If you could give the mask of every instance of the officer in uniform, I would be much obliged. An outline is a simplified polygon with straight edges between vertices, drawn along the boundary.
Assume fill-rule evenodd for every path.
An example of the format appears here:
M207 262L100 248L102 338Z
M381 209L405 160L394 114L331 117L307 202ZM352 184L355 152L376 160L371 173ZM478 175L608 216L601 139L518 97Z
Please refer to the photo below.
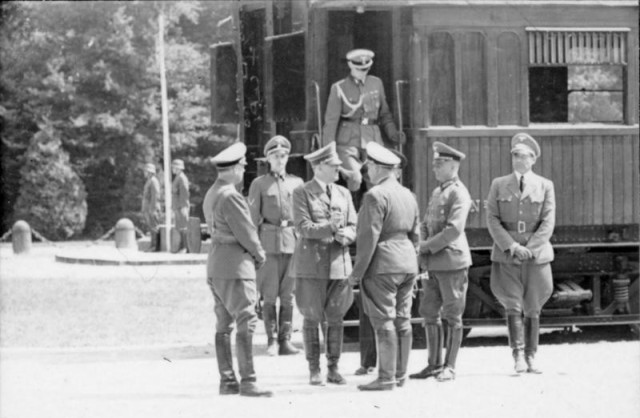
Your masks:
M346 279L351 272L352 264L348 246L355 240L356 214L349 190L333 183L338 179L340 162L336 152L335 143L332 143L304 157L312 166L315 177L294 190L293 197L294 222L299 237L293 259L293 274L296 278L295 291L296 303L304 318L303 325L303 335L306 358L309 364L311 385L323 385L319 362L320 354L319 325L326 320L327 328L325 336L328 372L327 382L337 384L347 384L338 371L338 362L342 351L343 335L343 318L353 301L353 292Z
M302 178L286 173L286 167L291 147L290 142L283 136L278 135L270 139L264 147L264 153L269 163L270 172L255 179L249 188L249 201L252 219L259 231L260 240L267 255L266 263L258 272L258 290L264 299L263 316L268 343L267 351L269 355L281 355L296 354L300 351L291 344L294 280L290 274L289 267L296 240L293 222L292 195L295 188L303 184ZM276 316L276 299L280 297L280 315Z
M518 133L511 139L511 149L513 173L493 180L487 200L487 225L494 242L492 253L491 286L492 291L506 311L510 345L514 359L516 372L540 373L535 361L539 335L539 317L542 307L552 294L553 284L550 262L555 258L550 240L555 224L555 196L553 182L538 175L531 170L541 152L538 143L527 133Z
M360 284L364 308L375 330L379 360L378 378L369 384L357 386L361 390L391 390L397 385L402 386L406 379L406 372L412 341L411 315L412 293L418 268L416 247L419 240L419 211L415 196L398 182L395 170L402 160L378 143L371 142L366 147L369 178L374 185L365 195L358 216L356 263L349 280L352 285Z
M465 154L440 142L434 142L433 147L434 155L433 170L439 186L433 191L421 230L424 239L420 243L420 260L422 269L428 273L422 281L423 294L420 305L420 313L423 317L427 335L428 353L428 366L420 372L410 375L410 378L424 379L434 376L440 381L455 380L455 365L458 352L462 339L463 328L462 317L465 307L468 284L468 269L472 263L470 251L464 230L472 202L468 190L458 178L460 161L465 158ZM443 345L447 348L443 366L442 360ZM442 320L446 321L447 333L443 332Z
M332 85L326 108L323 132L323 143L336 142L338 154L342 163L342 173L350 191L354 192L359 190L362 180L361 169L365 158L364 151L368 142L376 142L383 145L380 128L384 129L389 140L396 143L404 144L406 139L403 133L397 130L388 106L382 81L377 77L367 74L373 63L374 52L364 49L356 49L347 53L346 57L350 70L350 75Z
M271 392L259 388L256 384L256 376L253 365L252 340L257 320L255 309L256 297L256 269L263 265L266 257L250 214L249 208L244 198L236 189L236 185L243 181L246 162L245 156L246 146L238 141L210 160L218 169L218 178L207 192L203 202L203 211L211 237L211 246L207 262L207 281L214 298L214 310L216 317L215 349L220 375L220 395L239 394L243 396L272 396ZM241 382L237 381L233 367L230 337L235 322L237 328L236 339L237 358Z
M146 180L143 190L141 210L145 223L150 232L151 241L149 251L156 251L158 246L158 228L161 218L161 210L159 198L160 194L160 183L156 176L156 169L155 165L151 163L146 163L144 169Z
M179 159L175 159L172 163L172 171L174 175L174 179L172 183L172 209L174 213L174 217L176 229L180 232L181 241L180 248L184 248L186 241L187 226L189 215L190 204L189 199L190 195L189 190L189 183L184 171L185 168L183 160Z

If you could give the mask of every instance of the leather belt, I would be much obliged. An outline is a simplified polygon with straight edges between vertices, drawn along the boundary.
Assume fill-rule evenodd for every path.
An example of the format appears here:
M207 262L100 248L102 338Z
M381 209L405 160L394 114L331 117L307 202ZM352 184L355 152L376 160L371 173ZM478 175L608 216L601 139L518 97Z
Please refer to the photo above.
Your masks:
M213 244L226 245L239 243L238 242L238 241L234 236L230 235L226 235L214 233L211 238L212 245Z
M360 125L374 125L377 123L377 119L364 118L360 119L341 118L342 121L347 122L348 122Z
M502 222L503 227L508 231L512 232L516 232L522 234L522 233L535 232L538 228L540 222L529 222L520 221L516 222Z
M392 232L390 233L382 234L379 238L378 242L390 241L393 240L401 240L408 239L408 236L406 232Z
M263 223L264 224L269 225L275 227L281 227L283 228L288 227L292 227L295 225L294 224L293 220L283 220L278 224L272 223L268 221L264 220Z

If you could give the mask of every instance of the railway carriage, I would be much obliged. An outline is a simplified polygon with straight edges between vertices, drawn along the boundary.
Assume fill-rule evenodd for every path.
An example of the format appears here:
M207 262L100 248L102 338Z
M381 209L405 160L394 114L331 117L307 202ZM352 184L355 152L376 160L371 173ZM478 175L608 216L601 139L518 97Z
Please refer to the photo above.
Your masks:
M555 182L557 205L556 227L552 241L556 255L553 267L555 290L542 312L541 326L559 326L640 323L638 304L638 256L640 211L638 109L638 2L625 0L448 0L381 1L375 0L283 0L279 1L238 1L231 4L229 17L215 25L225 41L211 46L212 118L214 132L240 136L249 148L250 164L245 181L247 185L263 167L259 159L263 144L274 134L283 134L293 141L291 168L304 178L309 176L303 160L295 157L320 146L322 122L330 86L349 72L343 57L352 48L369 48L376 53L371 73L383 79L389 105L408 139L403 150L410 160L402 181L416 193L422 214L436 182L430 167L433 141L443 141L468 154L459 171L474 200L466 229L473 254L465 327L502 324L503 311L489 289L491 239L485 224L485 201L492 178L511 172L510 139L516 132L527 132L539 141L543 153L533 170Z

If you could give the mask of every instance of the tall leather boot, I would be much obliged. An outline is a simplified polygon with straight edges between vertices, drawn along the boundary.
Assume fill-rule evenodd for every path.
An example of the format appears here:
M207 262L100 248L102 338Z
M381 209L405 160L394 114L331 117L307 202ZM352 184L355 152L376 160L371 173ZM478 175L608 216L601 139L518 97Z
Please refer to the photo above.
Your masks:
M288 306L280 306L279 317L278 342L279 347L278 354L281 355L291 355L298 354L299 350L291 343L293 308L293 305Z
M393 390L396 385L395 377L396 373L396 369L398 342L397 334L395 330L376 330L376 334L378 345L378 355L379 361L378 374L378 378L368 384L358 386L358 389L364 391L374 391Z
M268 345L267 348L267 354L270 356L276 356L278 352L278 347L276 341L277 330L276 307L274 304L269 303L265 303L263 307L263 318L267 340Z
M261 389L256 385L256 375L254 369L253 362L252 343L253 333L249 332L238 332L236 335L236 342L237 356L239 367L239 373L241 377L240 388L240 395L250 397L270 397L274 394L270 391Z
M537 366L535 360L535 355L537 351L539 339L539 318L524 317L524 336L525 346L524 350L527 367L527 372L537 374L541 374L542 372Z
M526 371L527 367L524 356L524 327L522 317L519 313L516 315L508 315L507 320L510 346L512 350L512 354L514 359L514 368L517 373L522 373Z
M461 344L463 331L463 327L453 327L449 326L446 334L447 336L445 363L443 370L437 377L438 381L447 381L455 379L455 366L458 353Z
M158 231L154 230L150 230L150 245L146 252L156 252L158 249Z
M328 369L327 382L340 385L345 385L346 381L338 371L338 364L342 350L343 340L343 327L341 323L340 325L328 325L327 330L327 353L326 351Z
M396 329L397 337L397 343L398 345L397 350L396 371L395 375L396 379L396 383L398 387L404 386L406 379L407 367L412 345L412 329L410 323L409 326L403 329Z
M320 370L320 345L318 325L305 319L303 323L303 338L306 360L308 361L310 373L310 385L323 386L326 385L322 378Z
M220 379L219 394L222 395L239 394L239 384L235 375L233 368L231 346L229 333L215 333L215 343L216 357L219 369Z
M410 379L426 379L430 377L436 377L441 373L443 365L442 358L444 332L441 324L427 324L425 327L427 336L428 356L428 366L421 371L410 375Z

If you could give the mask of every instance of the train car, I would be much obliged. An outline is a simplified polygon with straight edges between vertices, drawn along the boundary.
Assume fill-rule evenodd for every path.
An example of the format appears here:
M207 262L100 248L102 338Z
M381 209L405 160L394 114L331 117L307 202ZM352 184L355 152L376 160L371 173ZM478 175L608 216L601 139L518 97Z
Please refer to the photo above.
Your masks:
M626 0L395 0L285 0L277 1L236 1L231 4L228 17L215 25L227 38L211 47L212 115L213 130L239 136L249 146L250 162L246 186L261 168L258 158L264 142L277 133L292 139L294 157L319 147L326 102L331 84L349 74L343 57L352 48L369 48L376 54L371 73L383 79L389 103L408 140L403 150L410 160L402 181L415 192L423 214L436 181L430 168L433 141L444 141L468 154L461 167L461 177L475 201L466 227L473 254L465 327L503 324L503 311L489 289L491 239L486 228L484 204L492 178L511 172L509 139L517 132L527 132L539 141L543 153L533 170L555 182L557 203L556 227L552 241L557 256L552 265L555 290L542 312L541 326L573 326L640 323L638 261L640 208L638 106L638 2ZM303 176L309 174L302 159L292 157L292 169Z

